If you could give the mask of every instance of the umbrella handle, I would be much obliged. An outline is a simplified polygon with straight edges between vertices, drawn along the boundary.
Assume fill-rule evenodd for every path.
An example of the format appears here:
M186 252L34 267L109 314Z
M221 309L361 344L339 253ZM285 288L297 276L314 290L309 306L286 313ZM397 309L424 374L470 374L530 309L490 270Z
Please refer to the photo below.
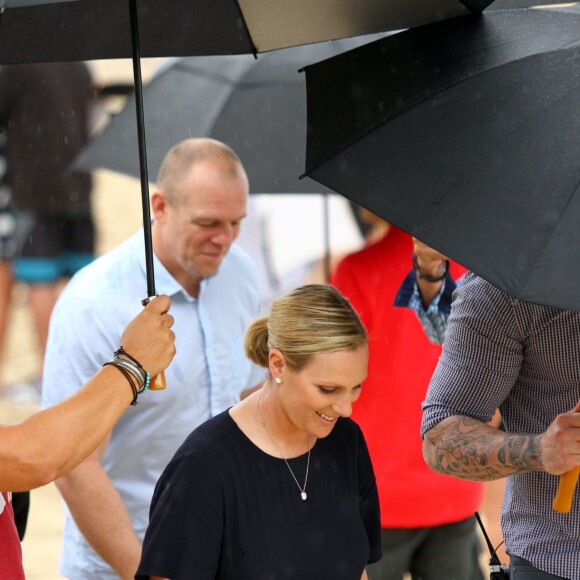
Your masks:
M162 390L166 388L166 380L164 370L161 373L151 378L151 382L148 390Z
M164 390L167 385L164 371L155 376L151 378L150 384L148 388L150 390ZM142 300L141 303L145 307L150 301L157 296L153 295Z
M555 511L562 513L569 513L571 509L574 492L580 473L580 466L577 466L560 476L559 484L552 506Z

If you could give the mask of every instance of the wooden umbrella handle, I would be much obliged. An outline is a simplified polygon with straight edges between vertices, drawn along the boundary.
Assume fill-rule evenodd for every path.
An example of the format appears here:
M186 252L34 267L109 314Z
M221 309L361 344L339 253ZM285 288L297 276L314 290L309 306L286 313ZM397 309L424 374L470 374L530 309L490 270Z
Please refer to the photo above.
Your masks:
M154 377L151 377L151 381L150 383L149 390L163 390L167 387L166 383L165 374L163 370L162 372ZM140 301L144 307L153 299L157 296L151 296Z
M165 374L163 370L161 373L156 376L151 378L151 382L148 390L162 390L166 388L166 383Z
M580 466L577 466L560 476L559 484L552 506L555 511L562 513L569 513L571 509L573 497L576 486L580 473Z

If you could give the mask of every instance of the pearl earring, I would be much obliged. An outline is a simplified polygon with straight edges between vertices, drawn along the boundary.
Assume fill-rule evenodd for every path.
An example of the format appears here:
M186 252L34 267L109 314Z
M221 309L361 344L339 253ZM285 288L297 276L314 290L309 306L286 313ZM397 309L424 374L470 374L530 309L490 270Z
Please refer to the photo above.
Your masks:
M281 384L282 383L282 379L280 377L276 377L274 380L277 384Z

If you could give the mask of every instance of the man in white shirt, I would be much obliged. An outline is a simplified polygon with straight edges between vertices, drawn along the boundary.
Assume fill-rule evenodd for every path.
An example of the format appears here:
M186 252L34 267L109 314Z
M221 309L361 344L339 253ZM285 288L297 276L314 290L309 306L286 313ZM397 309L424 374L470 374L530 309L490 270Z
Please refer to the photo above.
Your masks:
M259 385L264 371L248 362L243 353L243 334L248 323L259 314L260 302L257 274L249 258L233 244L245 216L249 189L247 176L236 154L222 143L208 139L189 139L177 145L166 156L159 174L157 189L151 194L153 247L157 291L171 296L177 354L166 374L167 389L152 393L126 412L106 442L74 471L56 482L68 506L61 569L63 575L74 580L133 578L138 565L151 497L159 475L185 437L199 424L237 402L243 391ZM58 402L94 374L106 354L115 349L124 325L140 310L146 282L141 232L79 272L65 289L52 315L44 372L43 401L46 406Z

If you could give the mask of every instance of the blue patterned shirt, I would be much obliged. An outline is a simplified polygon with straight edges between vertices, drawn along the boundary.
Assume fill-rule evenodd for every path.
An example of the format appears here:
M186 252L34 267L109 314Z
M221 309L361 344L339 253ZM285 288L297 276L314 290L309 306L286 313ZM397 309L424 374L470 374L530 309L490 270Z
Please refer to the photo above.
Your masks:
M448 274L444 280L441 289L427 308L423 307L415 275L414 268L407 276L403 282L396 296L394 306L405 307L412 309L417 315L429 340L435 344L443 344L446 327L451 308L452 294L456 288L456 284L452 277ZM457 284L462 283L460 278Z

